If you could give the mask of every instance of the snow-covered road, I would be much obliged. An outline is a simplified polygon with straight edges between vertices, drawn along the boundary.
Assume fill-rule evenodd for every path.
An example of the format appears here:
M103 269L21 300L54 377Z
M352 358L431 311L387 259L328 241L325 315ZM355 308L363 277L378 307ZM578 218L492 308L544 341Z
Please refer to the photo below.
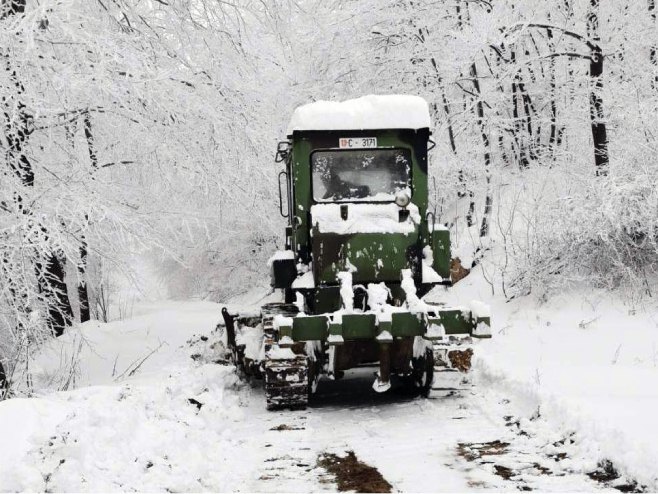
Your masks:
M585 471L592 460L570 456L569 439L551 432L539 417L534 420L519 419L528 412L494 391L477 386L456 396L436 395L427 399L411 395L400 387L385 395L375 395L370 389L373 373L371 369L360 369L349 374L341 381L323 381L311 407L303 412L267 412L263 410L264 398L259 390L252 390L244 427L250 431L250 450L259 452L254 461L258 465L244 490L275 492L285 491L336 490L332 477L316 466L318 458L326 452L342 456L352 451L359 460L377 469L396 492L445 492L485 490L591 491L605 489L604 485L589 478Z
M211 345L221 337L213 328L219 317L219 307L213 303L167 303L143 305L134 318L103 325L91 322L70 332L33 364L33 380L42 383L53 376L55 363L70 360L69 352L77 352L76 389L64 392L40 392L40 397L0 402L0 436L13 439L4 443L0 477L0 491L236 491L279 492L338 491L346 477L365 490L389 486L392 491L443 492L489 490L593 491L637 488L624 478L612 479L614 471L600 472L600 480L590 478L602 459L582 446L578 430L566 432L546 418L537 402L500 385L486 366L476 366L472 388L447 397L440 391L425 399L398 387L381 396L371 390L374 369L356 369L339 381L322 380L312 405L305 411L266 412L262 388L239 380L232 366L215 363ZM325 460L348 456L367 470L355 473L349 460L332 470Z

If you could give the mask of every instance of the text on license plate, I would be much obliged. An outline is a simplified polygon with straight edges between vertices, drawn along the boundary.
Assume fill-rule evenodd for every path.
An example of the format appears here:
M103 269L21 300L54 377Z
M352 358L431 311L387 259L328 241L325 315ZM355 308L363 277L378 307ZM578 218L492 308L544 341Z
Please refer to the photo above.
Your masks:
M373 137L356 137L351 138L339 138L339 148L377 148L377 138Z

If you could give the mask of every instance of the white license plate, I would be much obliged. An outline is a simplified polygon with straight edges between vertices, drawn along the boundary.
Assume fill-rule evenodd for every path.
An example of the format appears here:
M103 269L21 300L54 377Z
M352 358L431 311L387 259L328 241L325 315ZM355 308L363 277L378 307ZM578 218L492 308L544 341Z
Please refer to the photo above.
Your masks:
M377 138L373 137L355 137L351 138L339 138L339 148L377 148Z

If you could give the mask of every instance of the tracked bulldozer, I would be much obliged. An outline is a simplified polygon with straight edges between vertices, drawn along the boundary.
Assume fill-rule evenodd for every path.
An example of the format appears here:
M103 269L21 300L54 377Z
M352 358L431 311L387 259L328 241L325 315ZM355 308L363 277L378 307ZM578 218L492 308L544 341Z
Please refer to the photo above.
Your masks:
M422 297L436 286L450 286L451 247L449 230L428 210L428 149L431 145L430 119L427 102L416 96L367 96L344 102L317 102L299 107L292 116L286 140L278 144L275 161L285 167L279 174L280 214L286 218L285 247L270 258L271 285L281 293L281 301L264 305L258 314L234 314L222 309L228 344L234 362L244 374L264 379L267 409L306 407L322 376L339 380L348 369L371 364L376 370L372 388L377 392L387 392L395 375L428 396L437 372L459 373L470 369L473 339L491 337L489 310L484 304L470 301L458 307L427 303Z

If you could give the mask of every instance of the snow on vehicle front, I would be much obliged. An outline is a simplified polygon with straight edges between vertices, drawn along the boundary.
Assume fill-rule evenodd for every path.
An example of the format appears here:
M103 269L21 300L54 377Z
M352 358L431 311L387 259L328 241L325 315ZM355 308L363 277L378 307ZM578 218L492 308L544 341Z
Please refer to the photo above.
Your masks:
M311 207L312 235L311 242L314 262L313 266L315 276L319 283L334 283L339 272L347 269L353 272L354 282L373 282L398 280L402 269L409 268L415 257L411 255L419 241L420 229L420 215L417 207L413 203L403 208L394 203L372 204L349 203L316 204Z

